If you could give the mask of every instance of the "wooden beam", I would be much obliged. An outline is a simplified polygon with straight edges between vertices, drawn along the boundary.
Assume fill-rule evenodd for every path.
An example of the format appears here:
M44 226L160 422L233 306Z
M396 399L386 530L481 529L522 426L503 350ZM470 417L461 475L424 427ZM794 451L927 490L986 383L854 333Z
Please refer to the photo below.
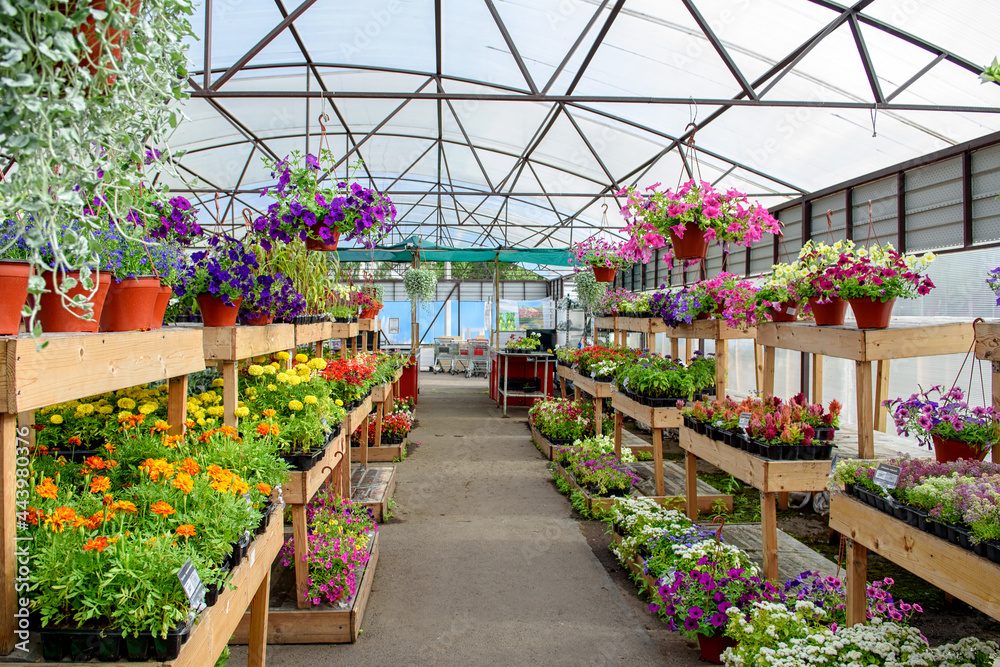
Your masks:
M874 407L875 412L874 417L874 429L884 433L887 427L888 411L883 401L887 400L889 387L890 371L890 360L880 360L877 362L876 377L876 383Z
M874 417L872 401L872 361L856 361L856 381L857 403L858 433L858 449L859 457L869 459L874 458Z

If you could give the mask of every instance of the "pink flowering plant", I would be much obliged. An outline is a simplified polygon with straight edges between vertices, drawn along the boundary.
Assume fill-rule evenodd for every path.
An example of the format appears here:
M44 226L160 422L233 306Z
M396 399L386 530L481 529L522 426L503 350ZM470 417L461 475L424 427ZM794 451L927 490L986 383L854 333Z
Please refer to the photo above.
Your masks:
M640 192L634 186L620 190L616 195L628 197L620 212L629 223L627 230L631 237L623 247L630 256L645 263L650 260L654 249L667 247L669 243L668 231L683 238L685 225L694 224L706 233L706 238L720 242L727 241L747 247L761 240L765 233L778 233L780 225L763 206L756 202L750 203L745 194L733 189L723 192L716 191L709 182L691 179L676 191L668 189L661 192L659 182ZM672 264L672 254L669 250L666 259L668 266Z
M625 242L612 242L596 236L573 244L570 250L571 256L570 260L574 265L574 271L579 272L593 266L621 270L630 266L634 263L632 258L625 253L624 248Z
M1000 306L1000 266L989 271L987 277L986 282L997 298L996 306Z
M536 402L529 411L529 418L540 434L552 441L571 441L584 438L594 433L594 409L591 401L556 398Z
M332 491L318 494L307 506L308 544L305 560L309 567L308 588L303 596L314 605L325 603L344 603L353 600L370 556L371 546L378 528L368 509L339 496ZM294 558L294 542L290 537L285 543L281 552L281 564L286 567L291 566Z
M884 401L884 405L892 412L898 434L906 436L914 435L920 444L931 448L933 436L965 442L981 452L987 451L995 444L1000 433L1000 428L993 407L970 406L961 388L953 387L945 391L941 385L936 385L925 391L921 388L907 399L899 398Z

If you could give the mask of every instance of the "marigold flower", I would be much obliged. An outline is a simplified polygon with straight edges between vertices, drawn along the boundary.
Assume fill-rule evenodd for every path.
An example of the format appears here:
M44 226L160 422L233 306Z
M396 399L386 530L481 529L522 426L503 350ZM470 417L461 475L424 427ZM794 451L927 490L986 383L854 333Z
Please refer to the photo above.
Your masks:
M267 418L271 418L275 416L276 416L276 410L269 408L262 411L262 415Z
M195 527L191 524L184 524L179 526L175 529L175 533L186 538L196 536L196 531Z
M338 406L342 407L344 404L344 402L340 399L339 398L335 400L335 404Z
M214 417L219 417L223 416L224 412L224 408L221 406L212 406L207 409L207 414Z
M266 388L267 388L268 391L272 391L272 392L277 390L277 386L274 384L268 384Z
M117 402L117 407L123 410L131 410L136 407L136 403L133 399L126 397L122 397Z
M180 442L184 437L180 435L164 435L162 439L162 444L166 447L172 449L176 448Z
M193 458L184 458L177 466L178 470L189 475L197 475L200 471L200 466Z
M169 423L163 420L157 420L151 430L151 432L167 432L170 427Z
M215 378L212 382L212 387L222 387L224 386L224 382L223 378Z
M45 516L45 522L46 526L50 527L53 532L63 532L65 525L68 523L75 527L78 521L82 522L82 518L77 515L75 510L70 507L62 506L53 511L52 514Z
M90 456L85 458L84 465L94 470L102 470L107 467L105 461L101 458L97 456Z
M111 506L112 511L120 511L128 513L137 513L137 508L133 502L129 501L115 501Z
M282 372L277 374L276 379L279 383L288 383L290 377L286 372Z
M102 415L106 415L110 414L114 411L113 407L109 405L104 405L106 406L101 406L97 408L97 412Z
M185 473L179 473L172 481L173 486L186 494L190 493L193 489L194 483L192 477Z
M272 436L276 436L279 434L280 430L277 424L271 424L270 429L271 434Z
M90 415L95 412L95 406L91 404L81 404L76 408L76 412L85 417Z
M185 420L185 427L188 429L193 429L196 425L194 420L190 419L186 419L188 420Z
M150 508L152 512L165 517L177 512L170 504L163 501L156 501Z
M82 548L85 551L90 551L92 550L102 552L111 544L109 538L103 536L99 536L88 541Z
M244 418L250 415L250 409L244 406L241 406L234 409L234 416L238 418Z
M303 403L293 398L288 404L288 409L295 411L299 411L303 409Z
M106 452L110 454L115 452L116 448L112 443L108 442L106 442L103 446L106 451Z
M145 403L138 408L139 412L144 415L150 414L156 411L159 406L155 403Z
M275 356L278 360L285 361L287 361L290 357L289 353L286 351L279 351Z
M295 361L298 363L306 363L309 359L308 355L301 353L299 353L295 355Z
M80 438L75 436L73 436L67 439L67 444L71 446L79 446L83 443Z
M232 492L236 495L241 495L249 492L249 487L247 483L238 476L234 476L232 480Z
M146 472L152 481L158 481L161 476L165 479L171 478L174 474L174 467L164 459L146 459L140 467L140 469Z
M110 487L111 481L108 477L102 476L97 476L92 479L90 485L90 491L93 493L105 493Z
M265 437L270 434L270 425L265 423L261 423L256 426L256 431L260 436Z
M53 482L52 477L44 477L41 484L36 486L36 494L43 498L54 500L57 498L58 488Z
M257 486L258 491L265 496L270 496L272 492L272 487L265 483L259 483Z
M312 405L318 403L317 397L313 395L306 395L303 399L303 403Z
M50 423L57 425L63 423L63 418L62 416L58 414L54 414L49 419Z
M253 364L248 367L247 372L249 376L255 377L259 377L264 374L264 370L261 365Z
M302 382L302 378L296 375L289 375L287 382L291 386L298 386Z

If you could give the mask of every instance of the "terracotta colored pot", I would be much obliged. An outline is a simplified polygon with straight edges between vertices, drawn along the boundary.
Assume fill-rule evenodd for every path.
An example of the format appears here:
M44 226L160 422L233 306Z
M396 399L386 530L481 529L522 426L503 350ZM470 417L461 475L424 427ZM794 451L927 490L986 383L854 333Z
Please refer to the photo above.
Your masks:
M362 319L374 319L378 315L379 309L377 308L370 308L362 310L359 317Z
M147 330L151 328L152 319L160 287L159 279L155 275L121 280L111 279L100 322L100 330L109 332Z
M17 335L20 329L21 319L21 311L27 300L28 292L28 282L32 272L32 266L26 261L8 260L10 261L0 261L0 335Z
M93 305L92 310L93 319L89 320L80 319L77 315L83 315L85 311L76 307L63 308L62 297L54 293L56 281L51 271L45 271L43 275L46 292L40 296L40 307L38 318L44 332L97 332L102 315L102 311L111 281L110 275L101 271L97 284L97 290L89 299ZM89 292L78 283L74 288L68 291L67 296L72 297L78 295L88 296ZM64 277L80 280L80 274L77 270L60 274L60 280Z
M91 75L97 74L101 62L102 50L101 38L97 31L97 23L93 16L89 15L81 26L75 30L77 34L82 34L86 43L86 52L80 55L81 64L87 68ZM110 47L112 56L115 62L120 62L122 57L122 48L129 35L129 31L120 29L106 28L106 37ZM134 16L138 16L141 6L140 0L128 0L127 4L130 12ZM101 12L107 11L105 0L91 0L90 7ZM117 75L111 74L106 77L106 82L108 86L114 85Z
M323 251L332 251L336 250L341 233L338 229L331 230L333 240L331 244L324 243L320 240L314 239L310 236L305 240L306 250ZM326 226L322 223L318 223L309 228L320 239L318 230Z
M715 311L710 311L708 312L701 312L697 315L695 319L700 320L707 320L711 318Z
M592 269L597 282L612 283L614 281L616 270L614 267L607 267L595 265L592 265Z
M243 323L248 326L264 326L272 324L274 320L274 314L262 314L252 318L248 319Z
M768 308L773 322L794 322L797 320L798 308L798 303L794 301L780 302L777 307L772 305Z
M869 328L884 329L889 326L892 311L895 301L895 297L883 302L876 299L864 297L848 299L856 320L858 328L865 329Z
M242 297L233 300L234 306L227 306L219 297L208 294L200 294L196 297L202 316L204 327L218 327L235 326Z
M673 227L668 227L668 231L675 259L691 259L706 258L709 242L705 237L705 231L699 228L696 223L687 223L684 228L683 237L678 237L671 228Z
M831 301L827 303L818 303L815 298L809 297L809 303L817 326L834 326L843 325L846 317L847 302L839 297L832 297Z
M698 632L698 639L702 660L712 664L724 664L721 656L722 652L727 648L736 646L737 642L730 638L718 633L710 637Z
M968 443L962 441L947 439L932 434L932 438L934 445L934 450L936 461L943 463L956 461L960 459L978 460L981 461L985 459L988 449L980 451Z
M172 286L161 285L157 294L155 303L152 314L151 325L151 329L158 329L162 327L166 309L167 309L172 292Z

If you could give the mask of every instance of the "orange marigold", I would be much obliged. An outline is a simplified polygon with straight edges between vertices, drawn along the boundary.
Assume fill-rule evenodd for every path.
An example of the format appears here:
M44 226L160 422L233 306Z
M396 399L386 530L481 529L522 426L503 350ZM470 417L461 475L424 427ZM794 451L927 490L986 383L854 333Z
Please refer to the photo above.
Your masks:
M164 432L169 431L170 427L169 423L163 420L157 420L154 425L151 429L151 433L156 432Z
M82 548L85 551L90 551L92 550L102 552L112 544L108 537L100 536L87 542Z
M197 475L200 471L200 466L193 458L185 458L177 465L177 469L184 473L191 475Z
M196 425L196 421L189 419L185 421L185 427L189 429L193 429Z
M270 433L270 426L265 423L260 423L256 428L256 432L261 436L268 436Z
M97 456L90 456L84 459L84 465L94 470L104 470L107 466L106 462L101 458Z
M262 411L262 415L267 418L271 418L275 416L276 414L276 410L274 409L269 408Z
M108 477L102 476L97 476L92 479L90 485L90 491L93 493L105 493L110 487L111 481Z
M272 492L272 487L265 483L259 483L257 486L258 491L265 496L270 496Z
M113 517L113 514L106 517L103 511L100 511L95 513L85 521L84 525L89 530L97 529L105 520Z
M44 477L41 484L36 487L36 494L43 498L55 500L57 498L58 488L53 482L52 477Z
M187 494L193 490L194 483L192 477L185 473L179 473L172 481L173 486Z
M112 443L108 442L104 443L104 448L109 454L114 452L116 448L115 447Z
M165 517L177 512L172 506L164 501L156 501L151 507L151 511L154 513Z
M234 476L232 482L232 492L236 495L241 495L249 492L249 487L247 483L238 476Z
M137 513L137 508L133 502L129 501L115 501L111 506L111 511L121 511L129 513Z
M71 446L79 446L82 444L82 440L79 437L73 436L68 438L67 444Z
M196 535L196 530L194 526L190 524L184 524L179 526L175 530L176 534L185 537L192 537Z
M65 526L68 522L74 528L82 518L78 516L73 508L64 506L58 508L45 517L45 524L55 532L63 532Z
M271 434L272 436L276 436L279 434L280 430L277 424L272 424L270 428Z
M172 449L176 448L180 442L184 437L180 435L164 435L162 439L162 444L166 447Z
M152 481L158 481L161 475L165 480L171 478L174 474L174 467L164 459L146 459L139 468L147 473Z

